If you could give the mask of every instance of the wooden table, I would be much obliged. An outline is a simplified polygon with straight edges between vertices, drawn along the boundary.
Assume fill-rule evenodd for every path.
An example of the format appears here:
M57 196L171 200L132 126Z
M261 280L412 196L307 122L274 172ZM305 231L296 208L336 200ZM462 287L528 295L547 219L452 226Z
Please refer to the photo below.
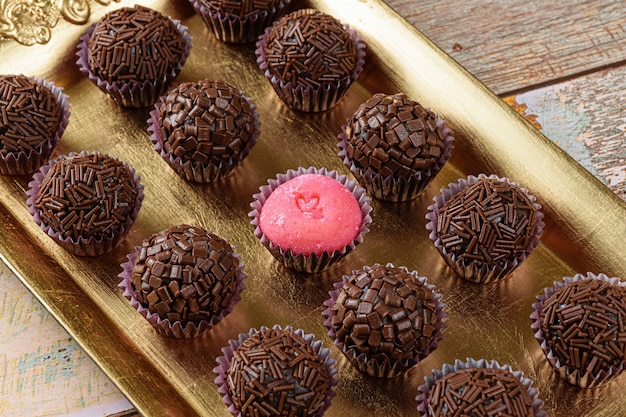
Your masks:
M626 199L626 111L624 104L626 81L626 28L625 1L587 0L558 1L520 0L499 1L475 0L458 1L448 0L385 0L389 5L529 120L549 138L565 150L622 198ZM133 415L131 405L110 381L4 264L0 263L0 284L4 290L0 300L0 413L4 416L61 416Z

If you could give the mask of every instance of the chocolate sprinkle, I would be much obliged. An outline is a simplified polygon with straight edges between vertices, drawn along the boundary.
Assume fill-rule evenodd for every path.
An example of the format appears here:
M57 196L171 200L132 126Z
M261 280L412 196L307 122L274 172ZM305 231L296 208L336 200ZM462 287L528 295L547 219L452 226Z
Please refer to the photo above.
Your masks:
M438 315L436 311L437 303L432 290L421 282L404 267L383 266L376 264L369 268L365 268L353 274L340 290L335 303L331 308L331 325L336 334L336 339L344 342L347 349L354 349L370 358L382 361L388 359L396 361L414 358L429 345L437 330Z
M527 194L519 187L498 179L488 178L481 178L474 184L469 186L454 196L439 210L437 228L436 232L447 252L455 255L467 265L474 262L480 265L503 265L519 257L526 251L535 235L537 220L534 207Z
M280 329L267 329L250 336L235 350L227 374L227 389L233 403L243 416L255 417L266 416L313 416L323 407L330 387L330 377L323 361L307 341L292 331Z
M159 79L168 74L177 66L184 52L185 44L183 37L172 20L158 12L146 7L137 5L133 7L124 7L108 13L96 24L94 31L88 43L88 65L97 77L112 84L140 83Z
M131 169L118 159L100 153L80 154L57 160L44 177L40 186L34 206L39 210L42 221L65 238L69 237L73 239L110 236L117 232L134 210L138 193L136 182Z
M171 321L196 322L210 319L218 315L227 307L236 291L239 261L234 255L232 246L223 239L201 228L184 225L173 226L143 241L132 273L131 284L135 290L138 301L151 312Z
M188 161L217 164L238 157L246 147L255 130L255 118L251 105L238 89L224 82L204 80L196 82L186 82L181 84L166 95L159 106L160 114L159 124L165 151L176 157L180 157L184 162Z
M346 139L346 150L348 158L354 162L357 167L375 174L386 176L406 177L422 171L426 171L437 164L444 151L445 144L436 123L437 117L435 113L426 109L420 104L401 93L390 95L378 93L364 103L362 103L349 120L345 129Z
M532 400L527 389L514 374L504 369L470 368L456 371L448 374L436 380L429 393L427 401L429 416L433 417L448 416L481 417L532 417L534 413Z
M62 109L57 100L49 89L31 78L21 75L0 75L0 154L4 156L8 154L16 154L24 151L28 156L32 150L41 151L42 145L56 134L61 120Z
M333 17L320 11L312 9L301 9L287 15L275 22L266 39L265 54L269 70L272 74L285 83L299 84L316 88L326 83L335 83L349 78L355 69L357 58L355 45L351 38L349 33L340 22Z
M279 0L203 0L199 2L212 11L221 13L227 15L232 15L242 17L251 17L259 14L259 12L266 11L274 7Z
M570 371L579 370L583 373L589 372L594 375L603 370L607 371L613 366L617 367L622 365L626 355L626 288L601 280L588 279L571 282L558 289L544 302L540 316L540 322L545 341L560 362L561 366L566 366Z

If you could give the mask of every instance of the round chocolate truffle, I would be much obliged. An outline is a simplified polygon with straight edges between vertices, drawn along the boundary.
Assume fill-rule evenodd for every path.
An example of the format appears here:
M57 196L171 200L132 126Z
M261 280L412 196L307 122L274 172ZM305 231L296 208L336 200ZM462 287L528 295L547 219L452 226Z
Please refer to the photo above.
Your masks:
M140 304L154 314L171 322L192 323L198 324L202 321L210 321L226 309L237 292L240 279L240 263L230 244L216 235L201 228L182 224L170 227L146 239L138 249L130 283Z
M544 351L548 352L551 364L563 378L577 385L588 387L598 385L616 377L623 369L626 353L626 290L617 279L612 280L604 276L600 277L590 276L585 278L580 274L576 279L567 279L562 285L555 287L539 306L538 322Z
M199 2L211 10L226 15L231 15L240 17L244 17L258 15L261 11L266 11L276 6L280 0L238 0L234 1L230 0L199 0Z
M435 349L442 336L444 318L443 305L440 301L441 296L434 291L434 286L427 284L426 279L402 267L375 264L360 270L355 270L351 276L345 276L343 282L338 285L338 292L331 292L331 299L327 304L330 308L325 313L328 317L326 324L335 343L352 363L360 370L373 376L382 377L392 377L401 374L424 358Z
M196 82L184 82L172 90L158 102L149 122L154 125L151 129L154 133L152 139L163 158L183 177L196 182L205 182L220 178L231 172L248 154L256 142L259 123L255 107L243 92L224 82L203 80Z
M275 327L271 329L264 329L251 335L240 344L234 352L226 376L227 391L234 406L243 416L252 417L264 415L269 416L319 416L329 404L327 400L332 386L330 373L324 361L308 340L291 330Z

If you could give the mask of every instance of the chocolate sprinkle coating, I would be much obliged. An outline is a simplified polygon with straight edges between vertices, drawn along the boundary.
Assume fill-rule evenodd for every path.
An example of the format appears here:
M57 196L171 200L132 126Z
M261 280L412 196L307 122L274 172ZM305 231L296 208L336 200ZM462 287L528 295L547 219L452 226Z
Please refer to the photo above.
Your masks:
M356 47L349 33L341 23L333 17L318 10L310 9L301 9L287 15L275 22L266 39L265 54L268 67L272 74L285 83L290 82L293 86L302 85L317 88L326 83L335 83L349 78L355 69L357 60Z
M88 42L88 64L95 75L111 84L121 85L129 83L139 83L156 80L170 73L178 64L185 50L185 43L183 37L172 20L158 12L146 7L137 5L133 7L125 7L107 13L95 26L94 32Z
M228 370L227 388L232 402L242 415L251 417L266 416L313 416L323 407L330 387L330 377L323 361L305 339L289 330L276 328L261 331L247 338L235 351Z
M119 160L104 154L93 153L75 155L56 161L42 180L35 202L35 207L39 212L43 223L49 226L64 238L70 237L71 239L111 236L118 231L135 209L138 192L136 181L130 167Z
M183 162L187 161L218 164L223 161L237 160L249 143L255 130L255 116L250 103L237 88L224 82L204 80L196 82L186 82L181 84L166 95L159 106L160 113L159 124L163 141L163 150L176 157L180 157Z
M349 120L345 128L347 157L360 169L385 176L406 177L422 171L426 171L437 164L446 146L436 123L437 115L402 93L391 95L377 93L372 98L361 104Z
M49 89L35 80L22 75L0 75L0 154L4 156L8 154L16 154L24 151L27 155L34 150L41 150L42 145L48 140L54 137L61 121L62 109L57 100Z
M447 252L453 254L467 265L473 262L482 265L503 265L521 256L528 248L536 232L537 219L534 207L527 194L519 187L501 180L492 178L480 178L476 183L469 186L450 199L440 210L438 214L437 234L440 238L443 246Z
M546 343L563 366L572 371L579 370L583 373L589 372L594 375L603 370L607 371L613 366L618 367L623 364L626 354L626 288L601 280L586 279L572 282L558 289L543 304L539 320Z
M172 226L144 240L138 252L131 279L131 286L135 289L137 300L151 312L171 321L192 322L197 323L202 320L209 320L214 316L218 315L227 307L236 291L239 261L234 255L232 247L227 241L204 229L183 224L178 226Z
M450 373L436 380L427 399L427 404L430 417L456 416L479 417L489 416L494 417L534 417L533 402L528 391L514 374L504 369L474 368L467 368Z
M340 290L335 303L331 308L331 325L336 334L336 339L344 342L347 349L354 349L372 359L383 361L389 359L397 361L413 358L430 344L437 330L438 314L436 310L437 303L432 290L421 282L404 267L383 266L376 264L371 267L355 272Z
M267 11L275 6L278 0L200 0L201 5L202 4L212 11L221 13L227 15L232 15L242 17L247 17L254 16L263 11Z

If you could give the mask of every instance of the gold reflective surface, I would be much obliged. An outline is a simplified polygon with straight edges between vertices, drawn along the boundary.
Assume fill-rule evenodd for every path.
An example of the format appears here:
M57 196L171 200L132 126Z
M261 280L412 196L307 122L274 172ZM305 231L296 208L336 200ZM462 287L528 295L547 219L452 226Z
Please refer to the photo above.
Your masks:
M626 375L605 387L582 391L556 379L532 334L529 317L536 294L563 276L588 271L626 278L626 205L422 35L378 0L314 0L294 3L322 9L357 29L368 45L365 70L338 106L322 114L295 113L282 104L258 69L252 45L236 46L224 44L212 37L187 2L159 0L141 2L188 24L195 45L178 81L192 81L204 78L221 79L241 88L254 101L261 116L261 134L249 157L224 181L206 185L186 184L153 150L146 127L149 109L122 109L109 100L77 70L75 63L75 46L86 27L59 21L48 45L25 46L7 39L0 44L0 73L22 73L41 76L63 87L70 97L72 117L57 153L86 150L106 152L132 164L141 176L145 189L145 203L128 236L114 252L98 258L76 258L63 251L36 226L26 209L25 196L29 177L0 177L0 255L32 291L145 416L230 416L217 391L212 370L222 345L254 326L290 325L317 335L339 363L337 395L325 415L417 416L415 396L424 376L444 363L468 357L494 359L523 371L535 384L550 416L617 416L626 408ZM336 137L346 119L359 104L377 92L403 92L440 113L457 138L451 159L424 194L414 201L396 204L373 201L372 228L361 244L340 263L320 274L308 275L284 270L255 237L247 216L252 195L271 178L291 168L314 166L348 172L337 155ZM373 380L355 371L327 337L321 313L328 292L341 275L375 262L401 264L427 277L443 295L450 319L439 348L404 376L391 380ZM128 252L150 234L182 222L202 226L231 241L246 263L247 289L235 310L206 335L192 340L174 340L158 335L122 296L117 276ZM507 280L482 287L454 278L427 237L425 214L434 194L458 178L480 173L504 175L528 188L544 207L546 225L541 245ZM131 3L123 1L93 8L90 23L109 10Z

